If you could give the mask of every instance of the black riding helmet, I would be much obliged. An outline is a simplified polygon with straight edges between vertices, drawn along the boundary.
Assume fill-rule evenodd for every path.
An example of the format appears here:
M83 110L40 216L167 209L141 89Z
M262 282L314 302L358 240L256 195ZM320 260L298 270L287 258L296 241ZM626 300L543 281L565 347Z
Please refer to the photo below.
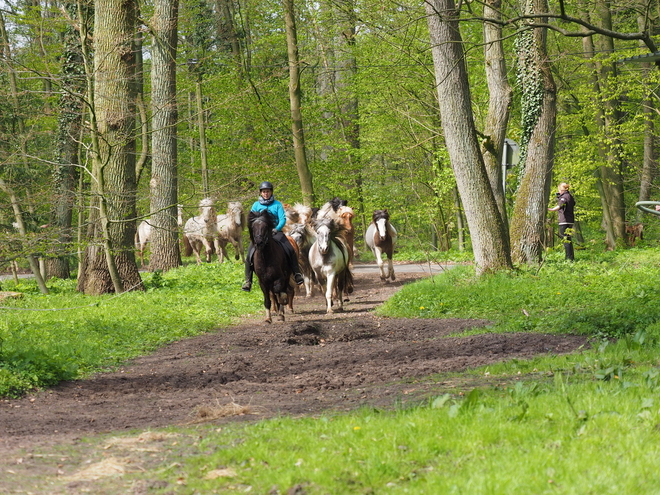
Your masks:
M270 189L272 192L274 189L273 185L272 183L268 181L263 181L265 182L262 182L259 188L259 191L266 189Z

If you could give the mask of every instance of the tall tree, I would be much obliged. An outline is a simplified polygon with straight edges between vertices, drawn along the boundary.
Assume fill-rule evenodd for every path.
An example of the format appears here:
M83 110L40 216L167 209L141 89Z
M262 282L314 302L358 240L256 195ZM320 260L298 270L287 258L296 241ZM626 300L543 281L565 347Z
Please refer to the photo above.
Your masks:
M131 0L105 0L95 5L94 40L94 74L93 103L95 132L93 138L96 142L93 173L94 183L93 193L98 216L93 224L89 246L85 252L85 273L79 279L78 287L87 294L99 294L129 290L143 289L134 254L134 242L136 209L135 156L135 57L133 42L136 23L136 3Z
M293 0L283 0L289 71L289 94L291 114L291 122L294 156L301 187L304 204L311 206L314 202L314 195L312 175L307 162L301 104L300 67L294 5Z
M597 107L601 109L597 115L596 122L600 130L600 152L603 163L596 172L599 179L599 190L603 207L609 209L608 214L604 216L604 221L607 225L606 230L614 235L614 240L608 236L607 241L609 249L614 249L617 242L626 244L623 163L621 155L621 145L618 127L621 119L619 92L615 89L617 70L614 62L603 58L608 54L614 53L614 38L607 36L596 36L595 41L595 49L600 55L594 58L595 93L597 100ZM593 14L596 16L595 23L605 29L612 30L612 20L609 1L601 0L596 0Z
M484 40L484 64L489 93L489 106L481 149L493 192L505 227L508 233L508 226L502 161L513 93L507 78L507 70L503 44L503 33L501 21L501 0L487 0L484 4L484 16L485 20L483 24Z
M78 181L79 153L84 107L85 81L85 73L82 56L81 37L74 24L89 22L87 18L79 19L77 3L67 2L64 6L67 16L72 21L67 23L63 36L64 50L61 58L62 74L59 108L57 146L57 163L54 175L55 199L53 220L58 230L58 240L63 250L69 248L73 240L72 221ZM51 258L48 265L48 274L62 279L69 278L71 268L69 264L70 256L65 254Z
M512 268L508 238L494 196L479 147L472 111L468 78L458 20L459 14L453 0L430 0L425 3L432 49L443 133L471 235L477 274Z
M168 270L181 264L178 238L177 215L177 126L178 114L176 96L176 63L177 39L178 0L155 0L154 5L154 12L152 20L152 32L154 39L152 51L152 146L151 205L152 245L149 266L151 270Z
M518 39L518 78L522 91L523 136L521 144L522 153L520 177L511 226L512 259L519 263L540 262L545 241L545 220L554 156L554 141L556 121L556 88L546 50L547 28L536 27L522 32ZM523 11L525 15L547 11L547 0L524 0ZM542 18L538 21L542 23L547 20Z

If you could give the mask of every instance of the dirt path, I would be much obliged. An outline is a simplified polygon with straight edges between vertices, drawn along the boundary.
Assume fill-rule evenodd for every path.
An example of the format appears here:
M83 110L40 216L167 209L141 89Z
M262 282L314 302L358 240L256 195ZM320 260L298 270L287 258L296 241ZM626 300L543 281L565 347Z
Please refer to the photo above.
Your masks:
M241 418L253 420L279 415L312 414L327 410L350 410L367 404L379 407L389 407L400 401L416 401L442 393L456 385L430 378L432 374L460 370L513 358L522 358L548 352L561 353L571 352L586 343L583 337L530 334L486 335L445 338L448 334L487 324L484 320L413 320L377 318L371 311L405 284L425 276L424 272L399 272L396 283L382 284L376 273L356 271L356 289L342 314L325 315L323 298L295 299L296 314L288 316L285 323L264 324L262 314L229 328L171 344L151 355L137 359L116 372L97 375L89 379L65 383L18 400L0 400L0 459L6 453L62 442L99 433L188 423L209 408L234 404L249 407L252 413Z

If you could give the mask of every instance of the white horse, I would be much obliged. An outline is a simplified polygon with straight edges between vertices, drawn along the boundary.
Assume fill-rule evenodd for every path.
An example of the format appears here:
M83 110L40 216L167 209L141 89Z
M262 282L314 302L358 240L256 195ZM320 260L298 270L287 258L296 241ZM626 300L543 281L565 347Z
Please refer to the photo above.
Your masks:
M200 203L200 216L192 217L186 222L184 229L184 236L188 242L185 247L185 256L189 256L194 252L198 264L202 263L200 254L204 248L207 263L211 261L211 256L213 252L220 253L220 249L217 231L217 215L213 200L209 198L205 198Z
M343 312L343 302L342 295L345 291L349 293L353 291L353 277L349 267L349 255L347 246L338 234L342 228L331 220L327 218L316 221L316 240L309 250L309 261L314 273L324 292L327 304L327 313L333 313L333 294L338 301L338 310Z
M387 282L390 277L393 282L395 280L395 276L392 257L397 238L397 232L390 222L387 209L383 210L375 210L372 217L372 221L367 229L365 236L365 242L375 255L380 272L380 277L382 281ZM388 270L386 274L384 268L383 253L387 254L388 262Z
M135 237L135 244L137 249L138 249L142 267L144 265L144 254L147 243L151 241L151 235L152 227L150 219L145 219L138 225ZM183 205L177 205L177 223L180 229L183 225L182 215L183 213Z
M135 236L135 243L138 250L142 266L145 266L144 259L144 254L147 243L150 241L152 227L150 223L150 219L145 219L138 225L137 230Z
M245 226L245 216L241 202L230 202L228 205L227 214L217 215L217 223L218 237L220 249L218 253L219 261L223 262L225 257L229 257L226 250L227 243L231 243L235 251L235 259L244 262L244 254L242 238L242 232Z

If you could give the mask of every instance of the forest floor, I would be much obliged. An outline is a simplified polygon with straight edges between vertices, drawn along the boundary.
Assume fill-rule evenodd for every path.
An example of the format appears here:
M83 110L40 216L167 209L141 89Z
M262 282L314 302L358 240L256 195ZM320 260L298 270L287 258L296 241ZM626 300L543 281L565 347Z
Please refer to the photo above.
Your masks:
M429 274L413 266L396 265L397 281L384 284L372 266L355 270L355 291L341 313L325 314L325 300L318 294L312 298L297 297L294 302L295 314L287 313L286 322L264 323L264 312L249 316L236 325L218 329L210 333L172 343L149 355L138 358L113 372L98 374L87 379L72 381L13 400L0 400L0 481L9 472L39 470L38 461L24 462L25 454L64 444L77 444L85 437L132 430L189 424L215 418L215 422L230 421L251 421L282 415L310 415L333 411L349 411L364 406L383 408L416 404L445 393L459 394L478 386L499 384L507 379L483 375L450 373L515 358L526 358L545 353L558 354L572 352L586 344L586 337L526 333L459 336L462 331L490 324L487 320L385 318L376 316L373 310L405 285ZM242 414L218 418L212 415L228 407Z

